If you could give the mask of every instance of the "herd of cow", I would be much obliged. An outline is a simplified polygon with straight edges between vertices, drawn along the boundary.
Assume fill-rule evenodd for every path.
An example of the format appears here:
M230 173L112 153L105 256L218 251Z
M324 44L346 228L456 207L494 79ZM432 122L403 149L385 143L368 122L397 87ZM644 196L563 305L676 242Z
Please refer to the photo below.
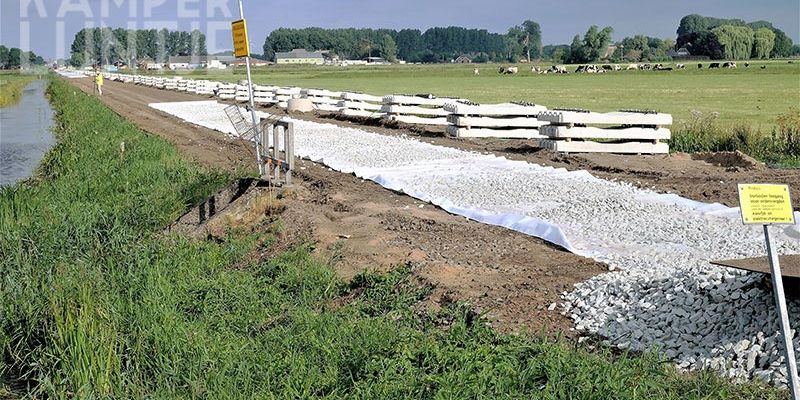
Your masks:
M613 71L630 70L639 70L668 71L685 69L687 65L679 63L672 67L666 67L660 63L652 64L647 63L643 64L630 64L624 68L618 64L588 65L581 65L573 72L578 73L601 73ZM544 74L552 73L561 74L566 74L570 73L565 66L554 65L549 68L543 68L540 66L531 66L531 73ZM708 65L708 69L731 68L737 68L736 62L726 62L722 63L714 62ZM519 68L515 66L513 67L500 67L497 72L502 75L508 74L511 75L519 73ZM480 75L480 69L474 68L474 75ZM703 63L697 63L699 69L703 69ZM749 62L744 65L749 67ZM766 67L762 65L762 70Z

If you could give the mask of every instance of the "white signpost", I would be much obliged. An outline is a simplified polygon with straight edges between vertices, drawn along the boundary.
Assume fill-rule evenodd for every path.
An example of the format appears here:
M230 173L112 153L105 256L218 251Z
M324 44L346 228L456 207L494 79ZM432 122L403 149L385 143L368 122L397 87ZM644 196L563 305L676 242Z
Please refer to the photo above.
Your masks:
M788 381L789 387L793 400L800 400L800 385L795 354L792 339L782 277L777 250L772 242L769 232L769 225L795 225L795 220L788 185L762 184L739 184L738 187L743 223L763 225L777 310L779 315L780 325L785 347L785 354L787 362Z
M238 1L240 16L240 20L232 22L232 31L234 47L234 55L238 58L244 57L245 60L248 84L248 93L252 122L254 129L257 129L258 125L253 96L253 88L250 63L250 50L246 22L244 16L242 0ZM255 137L256 157L260 175L264 176L264 167L260 151L260 135L256 134Z

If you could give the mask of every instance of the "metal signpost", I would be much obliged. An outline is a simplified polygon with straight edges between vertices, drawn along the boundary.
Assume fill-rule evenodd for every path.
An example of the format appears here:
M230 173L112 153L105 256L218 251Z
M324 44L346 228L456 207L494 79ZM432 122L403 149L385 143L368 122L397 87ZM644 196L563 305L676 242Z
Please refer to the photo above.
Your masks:
M253 127L257 127L258 125L253 96L253 88L250 63L250 50L246 24L244 16L242 0L238 1L240 16L240 20L232 22L232 31L234 47L234 55L238 58L244 57L246 62L246 68L248 84L248 89L249 103ZM264 175L264 167L260 150L259 135L255 135L256 157L260 175Z
M794 400L800 400L800 385L795 354L792 340L785 295L777 250L772 242L769 231L769 225L795 225L795 220L788 185L764 184L739 184L738 187L742 217L744 224L754 224L763 225L777 310L779 315L780 325L785 345L789 388Z

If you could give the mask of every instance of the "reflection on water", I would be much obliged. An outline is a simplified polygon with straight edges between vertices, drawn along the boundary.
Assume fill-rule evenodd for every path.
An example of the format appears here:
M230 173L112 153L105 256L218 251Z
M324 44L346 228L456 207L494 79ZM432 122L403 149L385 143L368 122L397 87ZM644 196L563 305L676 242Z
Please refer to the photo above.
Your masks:
M52 123L53 111L45 96L46 80L37 80L32 82L24 89L22 98L19 104L10 107L0 108L0 186L11 185L22 179L29 177L37 166L46 152L55 144L55 140L50 130Z

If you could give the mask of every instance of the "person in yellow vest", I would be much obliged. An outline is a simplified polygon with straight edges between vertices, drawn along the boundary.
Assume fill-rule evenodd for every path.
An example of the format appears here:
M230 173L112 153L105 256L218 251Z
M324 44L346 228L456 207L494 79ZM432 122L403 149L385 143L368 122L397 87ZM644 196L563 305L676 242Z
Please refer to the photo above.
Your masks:
M96 70L95 81L95 90L98 95L102 95L102 88L104 83L104 79L102 74L100 70Z

